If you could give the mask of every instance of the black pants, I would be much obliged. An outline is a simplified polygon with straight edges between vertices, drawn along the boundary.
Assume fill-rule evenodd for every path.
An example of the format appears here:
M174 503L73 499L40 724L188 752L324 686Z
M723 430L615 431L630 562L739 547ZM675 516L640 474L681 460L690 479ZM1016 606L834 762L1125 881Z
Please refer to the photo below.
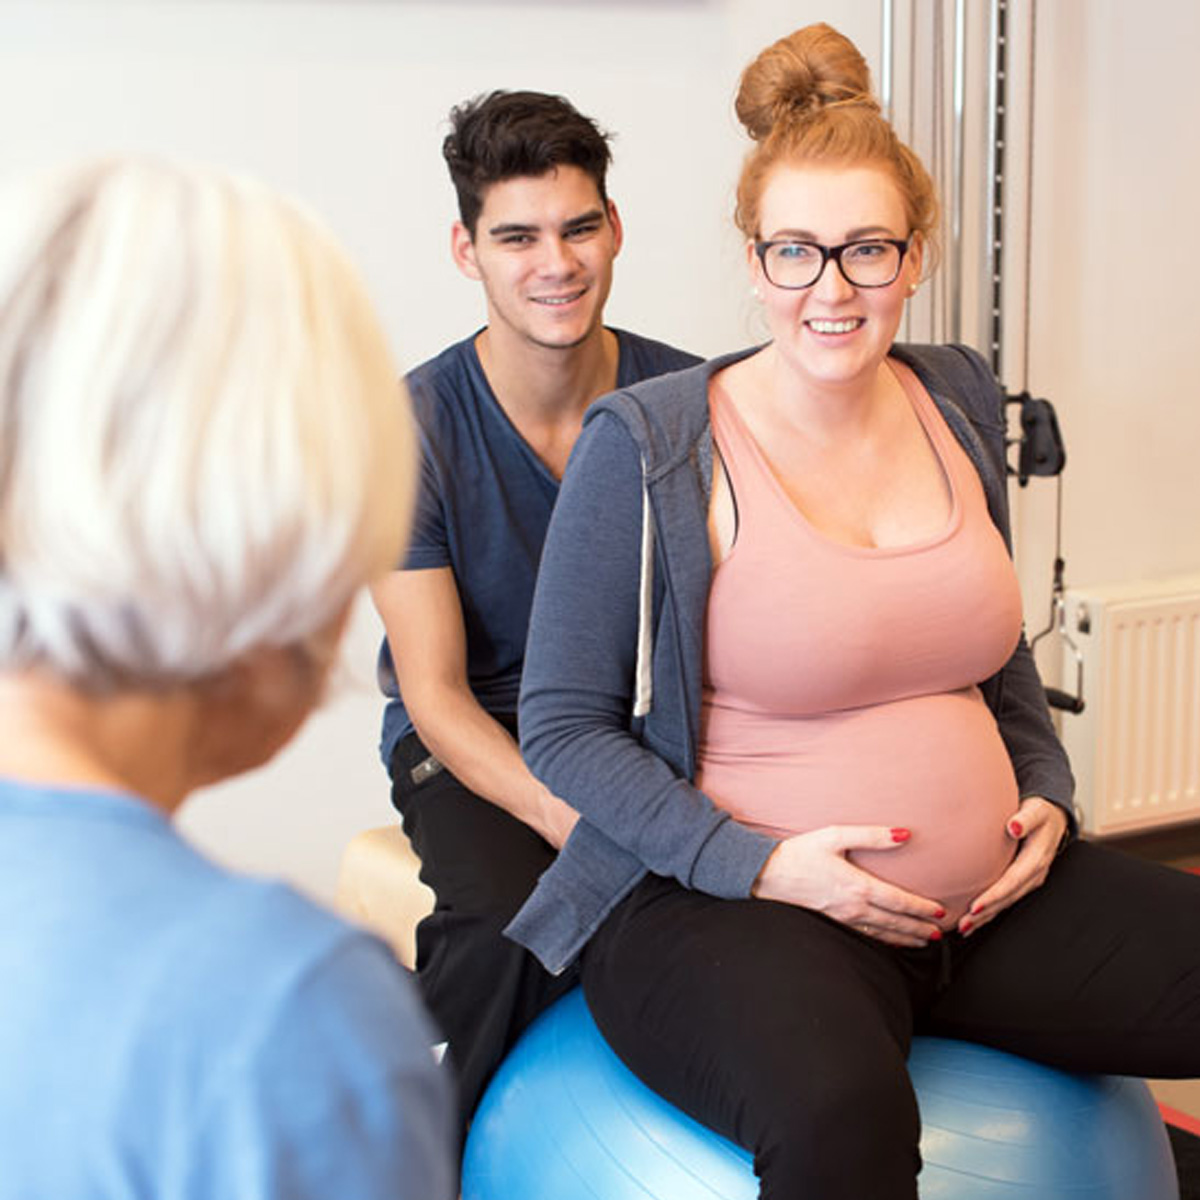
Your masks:
M460 1134L464 1132L490 1076L524 1029L547 1006L579 982L575 969L553 977L526 951L502 936L501 932L554 858L555 850L529 827L467 789L447 770L420 770L415 784L411 772L430 756L415 733L400 741L392 758L393 802L403 819L403 827L421 861L421 879L436 893L436 908L417 929L417 975L424 1000L448 1044L447 1057L456 1071L460 1105ZM514 734L516 723L503 721Z
M589 1005L606 1039L634 1072L664 1097L753 1152L763 1198L819 1197L823 1200L915 1200L920 1119L905 1062L913 1032L969 1039L1072 1070L1156 1077L1200 1076L1200 878L1092 845L1076 843L1056 862L1045 885L968 939L955 935L921 950L893 949L807 910L770 902L716 900L655 876L644 881L611 916L584 951L583 982Z

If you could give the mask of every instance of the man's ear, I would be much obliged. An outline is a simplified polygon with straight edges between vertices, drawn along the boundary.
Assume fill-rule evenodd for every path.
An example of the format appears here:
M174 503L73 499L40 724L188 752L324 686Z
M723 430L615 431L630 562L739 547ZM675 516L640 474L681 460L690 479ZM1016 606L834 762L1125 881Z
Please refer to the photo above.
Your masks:
M610 199L607 204L608 219L613 230L614 240L614 257L619 253L623 243L623 228L621 220L616 204Z
M476 261L473 236L462 221L454 221L451 232L451 254L456 266L466 277L478 281L481 277Z

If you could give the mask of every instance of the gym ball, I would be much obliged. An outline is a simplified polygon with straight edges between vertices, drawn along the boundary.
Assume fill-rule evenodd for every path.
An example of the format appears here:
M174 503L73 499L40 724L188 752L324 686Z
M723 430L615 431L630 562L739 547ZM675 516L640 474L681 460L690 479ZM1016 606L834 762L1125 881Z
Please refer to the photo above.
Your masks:
M477 1111L468 1137L463 1163L462 1200L755 1200L759 1192L749 1153L691 1119L643 1085L608 1048L593 1021L578 988L555 1004L530 1027L495 1075ZM1147 1086L1139 1079L1069 1074L980 1045L937 1038L916 1038L909 1063L922 1117L920 1200L1178 1200L1176 1173L1165 1129Z

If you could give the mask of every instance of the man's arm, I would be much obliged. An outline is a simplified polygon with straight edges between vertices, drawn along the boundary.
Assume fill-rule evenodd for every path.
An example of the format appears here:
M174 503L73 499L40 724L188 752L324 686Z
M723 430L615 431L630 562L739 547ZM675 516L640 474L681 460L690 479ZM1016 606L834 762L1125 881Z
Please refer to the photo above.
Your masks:
M529 825L556 848L560 848L576 822L578 815L534 778L523 762L518 746L507 730L481 707L469 688L466 669L466 640L460 598L451 567L393 571L372 586L372 598L383 621L403 701L423 744L464 786Z

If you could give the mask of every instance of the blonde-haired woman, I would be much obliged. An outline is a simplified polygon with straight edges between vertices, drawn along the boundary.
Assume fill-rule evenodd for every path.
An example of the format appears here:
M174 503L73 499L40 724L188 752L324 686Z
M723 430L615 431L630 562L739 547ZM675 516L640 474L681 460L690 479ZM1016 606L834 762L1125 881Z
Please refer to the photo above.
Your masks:
M6 918L0 938L0 1193L7 1197L452 1197L447 1088L430 1059L430 1030L407 981L384 947L278 885L239 877L203 859L174 833L169 820L192 790L262 764L289 739L320 698L355 591L395 560L408 524L414 469L414 438L384 338L355 274L328 234L298 207L251 180L159 161L114 158L7 185L0 200L0 899Z
M1200 880L1070 840L1072 783L1021 628L1021 602L1006 544L1003 397L978 355L961 347L893 346L903 311L929 263L938 207L926 171L880 115L861 54L838 32L818 24L771 45L744 72L736 107L755 143L742 172L737 216L772 341L610 396L590 409L550 527L534 606L520 712L523 749L535 774L582 815L573 835L509 929L555 970L581 953L584 991L600 1029L629 1065L668 1099L752 1150L764 1198L910 1200L917 1195L919 1117L905 1062L914 1028L978 1040L1074 1069L1183 1076L1200 1073Z

